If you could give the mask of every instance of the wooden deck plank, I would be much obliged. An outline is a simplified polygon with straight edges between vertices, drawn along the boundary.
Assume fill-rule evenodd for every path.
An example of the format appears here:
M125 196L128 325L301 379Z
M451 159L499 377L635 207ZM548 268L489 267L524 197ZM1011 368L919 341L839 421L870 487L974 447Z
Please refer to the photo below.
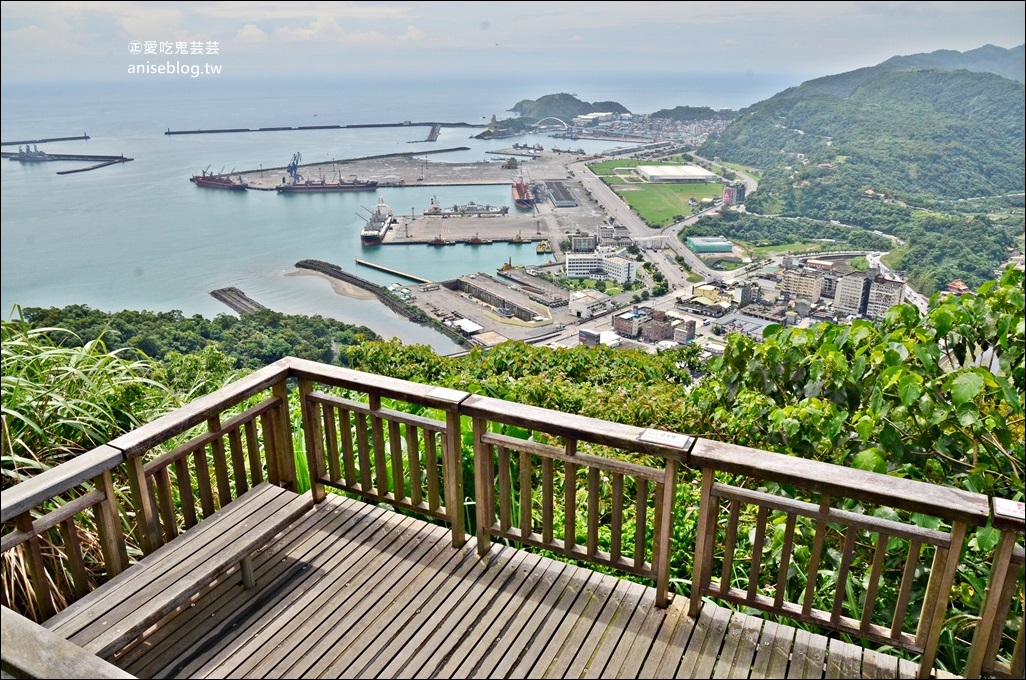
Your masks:
M413 615L401 622L394 636L386 640L367 640L360 638L366 646L366 658L364 665L354 664L346 668L341 668L339 677L365 678L387 675L385 668L405 663L407 659L430 641L433 629L464 599L470 596L477 585L479 590L488 586L510 560L515 558L517 551L495 545L483 559L473 556L466 561L468 569L460 573L457 580L446 585L452 589L446 592L423 592Z
M274 557L284 566L292 567L276 573L276 577L256 604L261 614L239 622L234 629L233 639L229 643L193 656L188 664L180 667L178 674L200 677L228 677L241 676L244 672L242 667L259 662L267 652L259 642L273 639L280 619L286 615L295 602L318 590L328 574L326 567L338 563L350 541L357 542L364 541L376 531L389 513L386 509L356 506L350 516L338 515L337 522L312 535L313 542L301 544L291 552L277 552Z
M683 656L683 652L687 646L696 628L696 621L687 615L687 606L677 606L676 601L671 607L677 615L673 617L674 625L665 625L660 628L647 660L639 673L639 678L662 678L671 677L676 671Z
M727 628L733 614L731 610L725 607L716 607L710 614L708 627L700 648L695 641L690 643L675 677L692 678L711 678L719 654L722 647Z
M561 677L561 669L568 667L579 648L582 641L589 632L593 622L613 592L616 584L599 574L594 574L587 582L558 626L550 634L543 649L537 655L525 655L506 677L514 678Z
M546 677L807 677L835 677L909 677L916 665L870 651L863 667L861 647L802 632L772 621L735 613L708 601L697 622L687 616L688 599L677 596L664 611L654 607L654 588L496 544L484 559L477 556L475 540L453 550L448 529L363 503L329 494L328 500L300 520L253 559L258 581L256 592L242 589L233 577L220 580L191 606L185 606L117 660L127 670L140 677Z
M410 635L404 630L410 618L409 611L420 612L424 594L447 589L452 581L457 580L477 566L476 545L472 542L458 550L448 548L441 550L417 569L401 591L393 594L390 601L379 606L373 617L368 617L362 622L360 634L341 639L333 646L331 655L322 658L321 677L339 677L350 666L361 668L372 659L371 652L397 637ZM369 651L363 644L366 640L378 641Z
M661 626L672 619L675 626L677 616L681 615L687 606L686 598L678 598L665 610L655 607L655 593L650 589L645 589L620 646L602 670L594 666L585 677L594 678L619 677L637 677L641 668L649 654Z
M336 658L346 641L363 633L363 627L390 601L404 588L404 578L420 564L434 563L441 553L452 554L448 533L439 527L437 531L412 540L404 532L405 544L385 566L375 571L370 564L361 567L370 571L373 582L365 588L354 582L347 583L346 590L358 592L358 598L347 606L340 606L339 600L332 600L326 609L326 616L307 638L312 643L289 655L292 660L287 668L283 666L272 675L288 677L303 677L324 666L323 660L327 657Z
M866 649L863 656L862 673L862 678L896 678L898 670L897 658L882 654L874 650Z
M400 587L404 576L433 545L426 536L421 540L412 540L419 532L415 522L403 520L396 530L380 538L348 575L333 580L329 587L301 606L310 610L311 616L289 636L309 641L309 644L294 647L281 657L273 667L256 668L254 672L264 677L305 677L340 637L344 637L376 605L394 588ZM436 538L436 544L444 542L439 534Z
M753 678L783 678L786 674L791 652L792 643L796 633L795 629L785 626L773 621L765 621L751 676Z
M805 630L797 630L794 640L790 663L788 666L786 676L787 680L799 680L807 677L806 670L812 633Z
M825 677L839 679L860 677L861 673L862 653L862 647L837 639L833 639L829 641L826 671Z
M536 645L543 645L549 631L557 625L564 612L570 608L574 599L583 587L589 575L587 571L573 565L566 565L546 594L540 599L520 630L510 630L506 632L514 636L508 646L492 645L473 670L473 677L503 677Z
M494 616L489 626L472 637L468 636L453 650L453 654L437 672L437 676L451 678L468 678L481 677L478 667L484 663L489 651L502 650L508 654L519 648L515 644L516 635L525 629L531 619L565 570L566 564L543 558L538 565L524 580L513 596L517 603L515 609L508 618L504 616Z
M344 550L338 550L318 568L325 574L332 574L331 579L323 578L310 582L301 595L290 599L286 608L247 645L245 662L226 673L225 677L277 677L273 670L289 653L300 650L288 641L297 640L309 641L309 635L316 634L317 626L331 608L330 600L341 592L348 595L350 580L362 584L361 574L366 574L363 563L381 564L375 557L376 550L390 543L413 519L387 511L368 532L359 534L359 539L348 542ZM200 674L216 677L200 668Z
M642 610L640 606L647 590L641 583L625 582L626 590L625 596L614 617L610 621L586 668L575 677L604 677L604 671L612 659L622 655L633 643L637 636L637 632L650 609Z
M421 627L414 639L397 650L393 650L388 659L378 658L385 662L371 673L385 677L420 677L414 669L420 668L424 662L440 649L447 653L458 641L463 617L468 616L480 600L489 601L518 570L523 562L532 556L525 552L504 548L503 553L511 553L508 558L496 564L495 568L486 570L476 569L470 576L468 587L465 594L454 600L443 598L435 609L434 616Z
M581 678L593 664L604 666L609 653L618 645L624 629L629 623L637 597L630 597L632 582L618 579L615 588L585 639L578 649L577 653L567 668L559 673L560 677ZM602 649L603 659L598 657L600 649Z
M339 510L330 510L324 505L317 506L314 511L304 518L276 543L272 544L253 560L259 588L248 591L239 589L237 584L222 580L212 591L193 606L183 608L140 643L129 650L117 660L121 666L138 677L163 677L168 671L168 659L174 660L170 667L179 665L183 659L192 659L196 645L209 646L211 640L226 640L227 631L238 626L240 617L233 609L239 608L252 619L271 607L271 603L265 603L264 607L254 609L253 604L266 600L265 591L277 592L281 587L277 582L286 571L290 573L289 583L296 584L303 574L297 573L296 566L268 556L280 550L291 553L300 561L312 559L320 548L318 533L344 509L350 513L351 522L357 520L360 510L368 505L347 499L341 499Z
M728 655L727 641L725 641L723 650L712 677L717 678L748 678L756 651L763 620L757 617L735 613L728 631L728 638L733 634L736 638L736 643L732 643L732 653ZM740 620L741 626L736 626Z
M464 640L480 637L481 631L475 629L487 629L490 622L497 619L505 623L519 608L515 597L518 586L541 564L541 556L518 551L518 556L523 555L522 561L511 560L481 596L464 598L460 605L446 621L447 625L435 631L436 644L425 647L400 670L402 674L417 677L425 677L436 672L445 662L454 657L459 660L457 649Z
M913 679L918 677L918 673L919 665L911 661L904 659L898 659L898 673L896 677Z

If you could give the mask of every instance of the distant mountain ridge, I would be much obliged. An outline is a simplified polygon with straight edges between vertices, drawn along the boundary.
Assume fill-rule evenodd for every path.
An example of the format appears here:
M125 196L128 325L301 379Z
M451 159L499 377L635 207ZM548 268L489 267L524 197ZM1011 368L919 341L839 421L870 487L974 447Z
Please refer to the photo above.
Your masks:
M910 199L956 199L1023 191L1026 148L1024 144L1026 85L993 73L901 67L906 64L933 62L953 65L995 63L996 47L965 53L942 52L893 58L877 66L809 81L742 110L739 118L718 136L709 140L700 150L700 155L748 164L766 169L812 163L834 165L832 184L839 174L861 191L869 189ZM1022 47L1004 51L1009 59L1022 59ZM802 178L813 183L826 178Z
M973 72L992 73L1021 83L1026 82L1026 45L1008 49L987 45L976 49L962 52L951 50L939 50L934 52L892 57L877 65L807 81L798 86L784 90L765 101L819 93L844 97L853 93L860 85L884 72L916 70L942 70L947 71L964 70Z

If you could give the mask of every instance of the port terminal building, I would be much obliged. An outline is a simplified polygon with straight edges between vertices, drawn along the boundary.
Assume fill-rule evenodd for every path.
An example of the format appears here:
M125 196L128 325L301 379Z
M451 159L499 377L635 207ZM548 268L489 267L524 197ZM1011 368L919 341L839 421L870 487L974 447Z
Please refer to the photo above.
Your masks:
M732 242L722 237L688 237L684 240L687 247L697 254L726 253L732 253L734 245Z
M703 183L720 182L721 178L714 173L694 165L661 165L655 166L639 165L635 170L642 179L654 183Z

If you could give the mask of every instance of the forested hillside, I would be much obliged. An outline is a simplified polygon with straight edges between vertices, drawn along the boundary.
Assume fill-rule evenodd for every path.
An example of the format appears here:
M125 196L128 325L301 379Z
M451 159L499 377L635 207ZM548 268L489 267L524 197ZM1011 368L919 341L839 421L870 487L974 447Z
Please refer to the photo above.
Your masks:
M239 317L232 314L221 314L210 320L200 315L186 316L179 312L122 311L108 314L81 304L60 308L22 308L21 315L31 328L62 328L72 333L56 335L56 341L65 346L80 346L100 337L109 349L129 348L137 350L148 358L162 360L170 353L191 354L211 346L231 358L238 368L257 368L289 355L327 363L339 363L344 346L381 339L373 330L317 316L293 316L267 310Z

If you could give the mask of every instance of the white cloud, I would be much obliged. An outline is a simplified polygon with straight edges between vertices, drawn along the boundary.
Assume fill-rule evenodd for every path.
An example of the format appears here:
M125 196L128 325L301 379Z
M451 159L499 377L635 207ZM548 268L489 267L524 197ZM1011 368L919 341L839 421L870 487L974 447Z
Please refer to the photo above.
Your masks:
M425 40L427 36L426 32L412 25L407 27L406 32L398 37L397 40L405 42L420 42Z
M269 38L268 34L254 24L247 24L237 32L233 42L241 44L258 44L268 42Z

